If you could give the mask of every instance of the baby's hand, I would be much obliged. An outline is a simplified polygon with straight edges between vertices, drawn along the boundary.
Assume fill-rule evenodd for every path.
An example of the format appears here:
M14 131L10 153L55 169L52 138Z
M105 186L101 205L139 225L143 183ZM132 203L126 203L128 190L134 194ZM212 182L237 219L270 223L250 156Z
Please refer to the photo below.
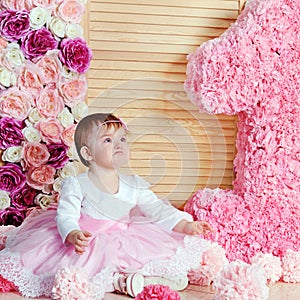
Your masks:
M87 231L73 230L68 235L66 239L67 242L73 244L75 248L75 252L80 255L82 255L85 251L87 246L88 246L90 238L93 235Z
M187 222L184 227L184 233L190 235L196 235L203 234L205 235L209 233L209 232L213 232L213 230L209 223L205 221L196 221L192 222Z

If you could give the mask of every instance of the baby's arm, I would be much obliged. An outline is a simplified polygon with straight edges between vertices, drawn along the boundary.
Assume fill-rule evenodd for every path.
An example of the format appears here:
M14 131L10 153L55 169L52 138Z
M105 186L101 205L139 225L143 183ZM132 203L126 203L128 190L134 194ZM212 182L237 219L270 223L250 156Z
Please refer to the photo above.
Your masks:
M70 245L74 245L75 252L79 254L83 254L88 244L89 239L91 236L90 232L82 231L79 226L78 221L80 217L81 208L81 204L83 197L79 182L73 177L68 177L63 181L62 185L62 189L58 205L56 219L58 231L62 239L62 241L66 246Z
M205 235L209 233L209 232L213 232L213 230L209 223L205 221L193 221L191 222L186 220L182 220L178 222L173 229L174 231L182 233L189 235L196 235L203 234Z
M92 235L90 232L77 230L73 230L68 234L66 238L66 242L71 244L74 245L75 249L75 251L77 254L82 255L85 251L87 246L88 246L90 238Z

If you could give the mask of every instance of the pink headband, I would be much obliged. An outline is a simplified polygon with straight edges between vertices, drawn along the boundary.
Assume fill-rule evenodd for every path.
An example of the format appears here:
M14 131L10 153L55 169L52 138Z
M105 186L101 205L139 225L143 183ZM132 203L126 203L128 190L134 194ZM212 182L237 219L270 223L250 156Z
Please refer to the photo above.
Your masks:
M98 128L105 124L110 123L121 123L123 127L127 132L128 130L128 128L126 123L120 118L117 119L119 120L109 120L104 122L99 125L98 124Z

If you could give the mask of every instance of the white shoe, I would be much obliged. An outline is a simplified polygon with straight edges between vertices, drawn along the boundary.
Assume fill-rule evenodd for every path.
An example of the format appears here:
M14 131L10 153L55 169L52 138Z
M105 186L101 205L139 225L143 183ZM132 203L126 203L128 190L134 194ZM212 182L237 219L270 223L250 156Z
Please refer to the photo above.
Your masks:
M145 285L144 276L138 273L134 273L129 275L126 280L126 287L128 295L129 295L135 298L143 289Z
M129 274L115 273L114 275L114 279L113 283L115 291L123 294L127 294L132 297L135 298L143 289L145 284L144 283L144 276L138 273Z
M171 289L175 291L180 291L185 289L188 285L188 278L186 277L181 277L177 279L168 279L163 277L155 276L154 276L144 277L144 282L145 286L152 284L159 284L167 286Z

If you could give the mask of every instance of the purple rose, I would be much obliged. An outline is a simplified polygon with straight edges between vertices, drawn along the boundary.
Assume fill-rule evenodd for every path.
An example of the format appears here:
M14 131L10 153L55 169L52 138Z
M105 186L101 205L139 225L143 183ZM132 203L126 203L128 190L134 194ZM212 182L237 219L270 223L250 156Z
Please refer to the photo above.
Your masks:
M19 120L7 117L3 117L5 118L0 118L0 149L5 149L12 146L19 146L24 139L24 134L23 136L22 130L25 126L24 122Z
M61 143L57 143L59 144L51 144L47 145L48 151L50 154L50 158L49 158L47 163L56 169L62 168L69 160L69 158L67 155L68 147L65 145Z
M20 189L25 185L26 181L26 176L24 175L20 166L16 164L10 163L7 164L3 166L0 166L0 190L3 190L9 192L13 192Z
M67 38L62 41L60 46L60 50L59 57L62 63L66 65L70 70L80 73L84 73L88 70L90 62L92 58L92 52L90 48L89 48L84 40L80 38L71 39Z
M41 28L41 29L29 31L22 39L21 50L23 51L24 55L26 58L31 60L37 57L38 57L42 56L46 54L48 50L52 50L57 48L58 44L58 43L55 39L50 31L45 28Z
M0 35L10 42L16 42L30 30L30 25L29 12L24 10L23 11L11 10L5 10L0 12Z
M35 189L26 184L20 189L15 191L10 194L11 202L12 206L22 210L26 209L29 207L34 205L34 201L35 197L38 193L39 192Z
M19 209L12 207L10 207L3 210L0 210L0 225L9 225L20 226L23 221L25 217L25 211L17 210Z

